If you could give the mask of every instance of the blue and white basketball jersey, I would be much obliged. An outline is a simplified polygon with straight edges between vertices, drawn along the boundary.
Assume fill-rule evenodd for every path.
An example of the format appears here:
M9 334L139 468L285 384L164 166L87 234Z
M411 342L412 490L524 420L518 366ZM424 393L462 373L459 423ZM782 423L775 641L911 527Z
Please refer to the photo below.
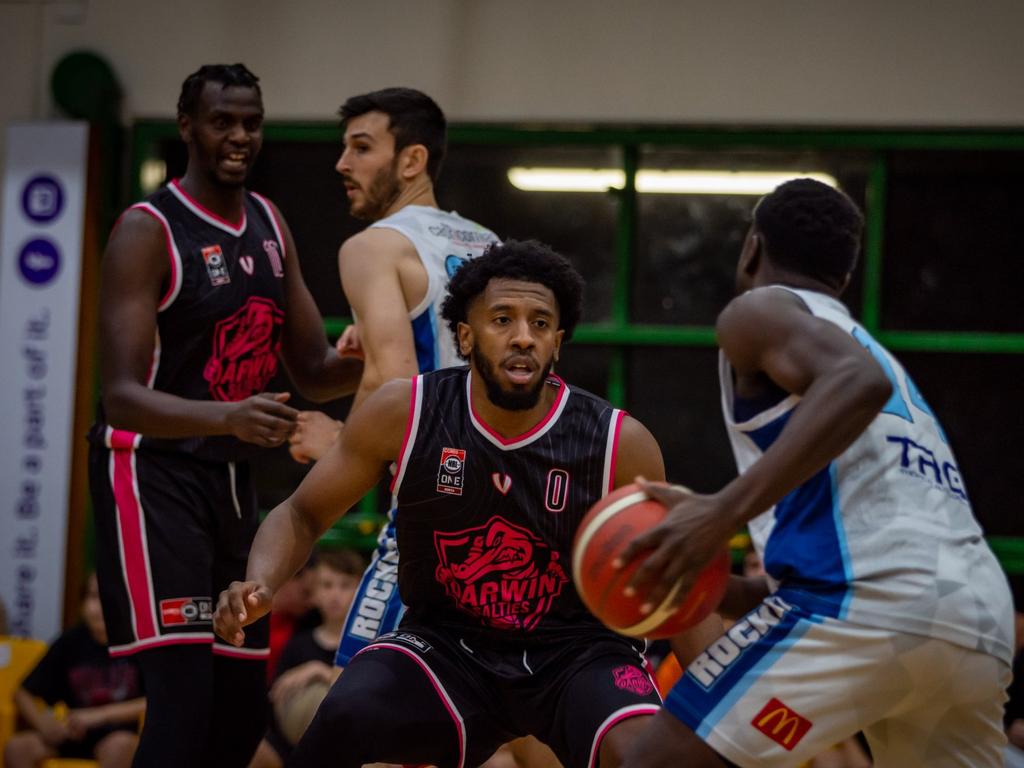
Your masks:
M891 398L867 429L829 465L748 524L752 540L780 597L815 613L863 625L932 637L1011 661L1013 644L1012 601L1005 575L983 537L972 511L952 450L939 423L903 367L856 322L842 303L824 294L776 286L756 290L786 290L799 296L812 314L846 330L874 356L894 386ZM732 369L722 353L720 367L723 414L740 473L744 473L772 444L801 402L795 394L737 423Z
M494 233L457 214L431 207L411 205L406 207L370 226L394 229L412 242L428 276L427 292L421 302L409 311L419 372L423 373L463 364L457 353L454 339L441 317L441 309L450 279L465 262L482 254L488 246L499 241ZM397 501L393 498L387 521L378 538L377 546L353 600L336 655L336 665L344 667L364 647L378 636L396 630L405 610L397 588L398 552L394 517Z
M392 229L401 233L413 243L428 276L428 287L423 300L409 312L419 369L421 373L462 364L456 353L454 342L441 317L441 306L447 294L446 286L451 277L465 261L480 255L490 245L498 241L496 234L457 214L426 206L409 205L370 226Z

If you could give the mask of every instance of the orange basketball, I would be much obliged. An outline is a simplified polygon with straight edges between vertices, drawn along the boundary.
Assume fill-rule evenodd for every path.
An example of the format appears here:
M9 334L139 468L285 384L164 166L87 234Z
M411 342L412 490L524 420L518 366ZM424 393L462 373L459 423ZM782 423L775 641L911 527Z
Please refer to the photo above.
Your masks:
M639 610L645 599L639 595L628 597L622 591L645 558L644 552L620 571L611 564L631 541L661 522L668 510L661 503L647 496L634 483L615 490L592 506L578 528L573 546L573 575L578 592L590 611L610 628L623 635L652 638L669 637L697 624L713 611L723 597L729 576L729 551L722 551L700 574L692 589L675 609L670 606L676 601L678 586L651 613L644 615Z

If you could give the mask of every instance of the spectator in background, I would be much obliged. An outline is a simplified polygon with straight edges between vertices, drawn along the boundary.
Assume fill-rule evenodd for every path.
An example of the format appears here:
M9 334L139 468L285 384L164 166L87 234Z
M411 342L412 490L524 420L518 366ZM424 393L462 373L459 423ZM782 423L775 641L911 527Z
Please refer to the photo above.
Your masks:
M270 694L274 712L268 732L258 747L249 768L279 768L290 754L294 743L314 714L319 703L334 679L333 665L334 657L347 614L366 565L364 559L356 552L349 550L319 552L314 566L303 571L312 574L311 604L323 619L316 627L295 631L279 657Z
M275 596L270 617L269 654L267 668L267 676L268 684L273 682L281 654L295 633L311 629L321 624L321 617L313 602L313 595L316 579L315 554L282 588Z
M4 764L10 768L30 768L49 758L60 757L95 759L102 768L127 768L133 759L138 739L137 733L140 719L145 709L140 673L134 661L125 658L113 659L107 653L107 634L100 603L95 573L88 577L82 604L82 622L69 629L58 638L15 693L15 702L20 715L32 729L16 734L4 749ZM58 718L53 707L59 703L67 705L67 717ZM42 699L49 707L39 707L35 698Z

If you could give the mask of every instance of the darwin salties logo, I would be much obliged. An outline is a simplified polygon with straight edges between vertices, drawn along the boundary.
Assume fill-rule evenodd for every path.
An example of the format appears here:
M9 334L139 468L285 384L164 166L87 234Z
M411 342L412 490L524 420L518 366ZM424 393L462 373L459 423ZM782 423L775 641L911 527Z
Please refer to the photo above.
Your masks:
M638 696L648 696L654 691L654 686L649 676L636 666L625 665L614 669L613 674L614 682L617 688L634 694Z
M531 531L494 515L485 525L456 532L435 532L435 549L439 559L435 577L460 609L480 620L483 625L504 630L532 631L549 611L568 580L557 553Z
M229 317L218 322L213 332L212 351L202 374L209 383L209 391L215 400L235 402L262 392L277 370L280 331L284 321L284 313L269 299L261 297L250 297L246 304Z

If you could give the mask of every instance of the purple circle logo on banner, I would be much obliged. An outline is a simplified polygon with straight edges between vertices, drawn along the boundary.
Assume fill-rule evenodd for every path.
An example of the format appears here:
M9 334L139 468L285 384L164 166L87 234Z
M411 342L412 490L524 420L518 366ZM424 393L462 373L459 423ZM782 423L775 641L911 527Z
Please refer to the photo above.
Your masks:
M23 190L22 197L22 204L25 215L36 223L49 223L59 216L63 208L64 198L63 190L57 178L47 175L37 175L28 181Z
M21 250L19 257L18 264L21 275L31 285L41 287L51 282L56 276L60 268L60 254L55 243L46 239L35 239L28 242Z

